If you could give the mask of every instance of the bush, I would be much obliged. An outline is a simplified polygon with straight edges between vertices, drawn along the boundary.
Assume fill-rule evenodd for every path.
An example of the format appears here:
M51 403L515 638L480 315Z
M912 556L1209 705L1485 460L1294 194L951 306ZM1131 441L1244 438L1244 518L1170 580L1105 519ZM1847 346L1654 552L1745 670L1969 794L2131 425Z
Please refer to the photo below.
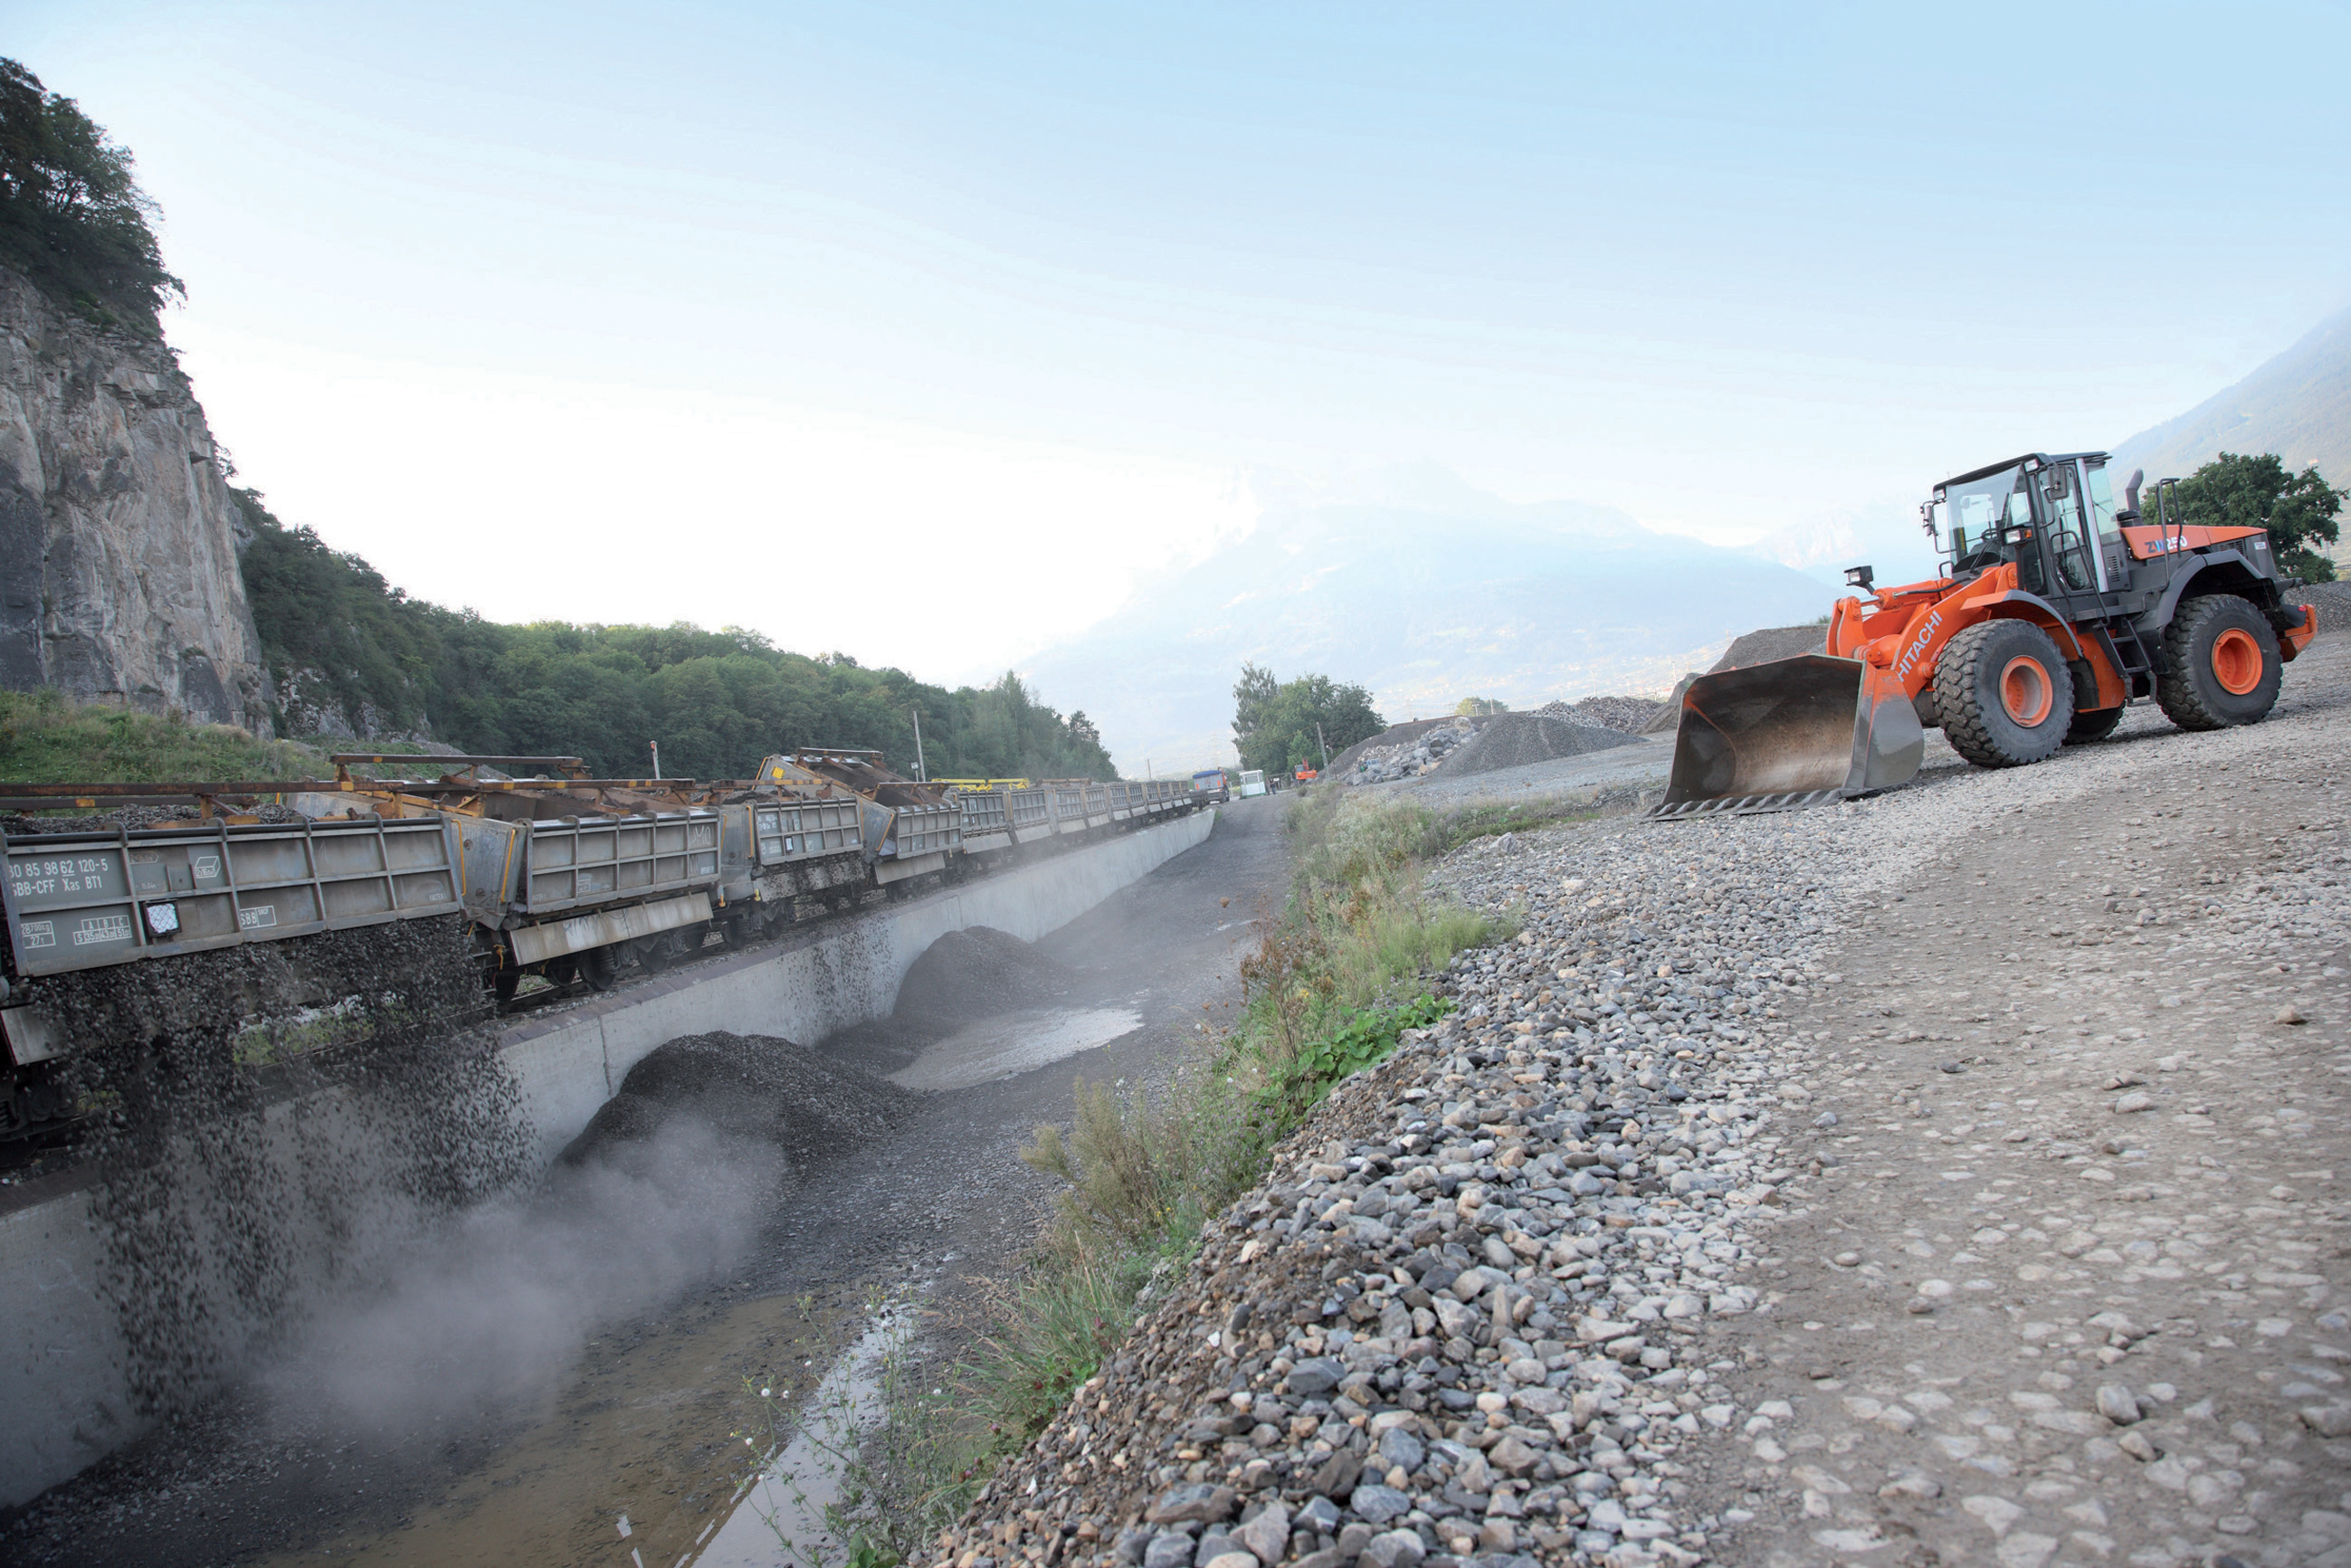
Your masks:
M78 703L53 688L26 692L0 691L0 778L17 783L201 781L310 777L321 764L317 752L285 742L265 742L235 726L193 724L183 716L152 716L109 706Z

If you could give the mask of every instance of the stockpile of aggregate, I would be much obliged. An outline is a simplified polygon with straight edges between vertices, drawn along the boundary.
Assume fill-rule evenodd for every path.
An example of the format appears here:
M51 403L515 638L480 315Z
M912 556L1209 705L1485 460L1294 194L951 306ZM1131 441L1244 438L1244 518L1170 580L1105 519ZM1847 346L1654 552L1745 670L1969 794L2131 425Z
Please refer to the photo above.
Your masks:
M1428 726L1415 726L1420 734L1391 745L1367 745L1352 749L1352 769L1333 774L1347 782L1359 784L1384 782L1433 771L1447 756L1469 741L1477 730L1470 718L1459 717Z
M1076 974L1029 943L995 927L974 926L943 935L914 961L903 981L891 1016L839 1031L822 1042L825 1052L886 1074L906 1067L927 1047L980 1019L1058 1005L1075 986Z
M1655 698L1615 695L1593 695L1572 704L1562 701L1549 703L1532 711L1540 715L1613 729L1629 735L1640 735L1656 716L1662 705Z
M1351 776L1359 759L1368 752L1409 746L1436 729L1467 724L1473 727L1484 722L1483 718L1452 716L1425 720L1413 720L1393 726L1379 734L1355 743L1332 758L1329 771L1332 778L1345 779Z
M1480 727L1475 737L1458 748L1436 770L1436 777L1453 779L1638 743L1636 737L1611 728L1532 714L1498 714Z
M1046 1005L1066 994L1075 978L1069 970L1030 944L998 928L976 926L944 934L914 961L901 984L893 1017L908 1021L928 1019L951 1020L956 1027L969 1019Z
M649 1145L681 1122L724 1138L746 1140L779 1155L792 1171L799 1174L889 1132L901 1121L916 1095L783 1038L716 1031L671 1040L644 1057L628 1072L619 1091L562 1153L561 1163L575 1166L614 1158L635 1146Z
M1746 1418L1719 1384L1760 1291L1741 1280L1782 1186L1801 1180L1779 1135L1766 1006L1823 981L1812 960L1824 924L1791 873L1823 846L1755 832L1712 868L1717 898L1702 925L1674 904L1687 839L1576 831L1479 842L1449 856L1431 878L1436 891L1479 907L1530 906L1520 937L1458 958L1439 982L1458 1009L1431 1030L1407 1031L1394 1059L1343 1083L1276 1153L1267 1181L1209 1224L1195 1263L1154 1296L1123 1352L988 1486L934 1560L935 1568L1011 1568L1025 1561L1113 1568L1510 1568L1540 1563L1698 1564L1720 1522L1687 1503L1680 1459L1688 1447Z
M2315 605L2318 611L2317 628L2321 632L2338 632L2351 628L2351 582L2335 581L2308 584L2287 591L2284 597L2288 603Z
M1825 653L1826 627L1822 624L1757 630L1738 637L1708 673L1712 674L1802 654Z

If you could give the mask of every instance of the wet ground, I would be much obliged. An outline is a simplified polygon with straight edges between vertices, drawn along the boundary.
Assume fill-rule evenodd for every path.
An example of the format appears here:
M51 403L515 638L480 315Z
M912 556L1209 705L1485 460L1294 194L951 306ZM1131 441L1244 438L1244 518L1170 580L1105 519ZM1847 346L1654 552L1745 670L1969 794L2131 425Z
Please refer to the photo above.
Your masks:
M761 1383L786 1396L812 1391L867 1329L870 1304L883 1293L924 1299L930 1349L954 1335L987 1281L1005 1275L1035 1232L1050 1191L1016 1156L1040 1123L1068 1120L1073 1080L1155 1082L1171 1072L1204 1024L1220 1027L1238 1000L1238 970L1257 910L1280 896L1286 864L1280 799L1233 802L1204 841L1036 946L1071 977L1058 1005L931 1039L909 1061L904 1040L845 1039L826 1047L843 1061L926 1092L908 1123L791 1190L723 1276L653 1314L603 1331L541 1397L379 1440L355 1435L295 1398L223 1400L47 1494L0 1531L0 1560L115 1565L317 1562L327 1557L424 1565L589 1563L666 1568L713 1551L733 1562L765 1549L758 1531L727 1523ZM605 1268L640 1267L627 1237L614 1237Z

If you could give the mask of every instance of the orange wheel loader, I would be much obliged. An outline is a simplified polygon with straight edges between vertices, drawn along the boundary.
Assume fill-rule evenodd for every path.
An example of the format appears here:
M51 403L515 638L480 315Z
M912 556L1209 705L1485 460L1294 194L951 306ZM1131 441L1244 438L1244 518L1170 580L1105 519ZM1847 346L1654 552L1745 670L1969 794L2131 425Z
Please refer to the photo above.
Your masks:
M1873 793L1908 782L1922 762L1925 728L1940 727L1961 757L1980 767L2012 767L2044 760L2064 744L2105 739L2131 702L2152 697L2179 728L2201 731L2258 722L2275 703L2283 668L2315 634L2314 611L2288 603L2266 529L2185 526L2174 514L2171 479L2156 486L2152 518L2139 511L2142 475L2134 472L2116 507L2102 453L2015 457L1942 482L1920 513L1945 566L1938 579L1878 590L1866 565L1845 575L1865 594L1838 600L1830 615L1823 652L1698 676L1683 695L1668 788L1651 815L1667 818L1790 810Z

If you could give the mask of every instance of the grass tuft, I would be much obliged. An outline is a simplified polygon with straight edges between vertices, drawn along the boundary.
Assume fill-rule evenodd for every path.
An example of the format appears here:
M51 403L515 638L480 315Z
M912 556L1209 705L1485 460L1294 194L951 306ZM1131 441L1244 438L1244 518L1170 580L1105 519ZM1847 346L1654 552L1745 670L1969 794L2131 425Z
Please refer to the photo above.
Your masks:
M227 725L196 724L179 715L148 715L106 705L78 704L52 687L26 692L0 691L0 779L18 783L200 781L307 777L320 763L318 751L291 742L260 740L243 728Z

